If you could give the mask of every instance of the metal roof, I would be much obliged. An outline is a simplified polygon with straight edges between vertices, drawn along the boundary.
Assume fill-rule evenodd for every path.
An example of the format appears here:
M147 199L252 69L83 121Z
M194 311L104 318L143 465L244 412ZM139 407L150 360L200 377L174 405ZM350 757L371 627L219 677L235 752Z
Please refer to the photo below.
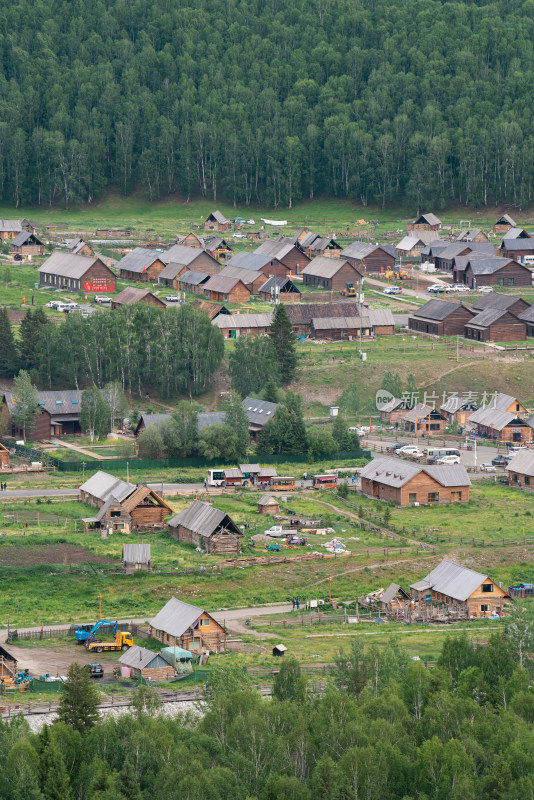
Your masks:
M80 490L104 502L114 496L120 503L135 491L135 486L103 471L99 470L80 486Z
M495 292L489 292L473 303L473 309L480 311L489 307L494 308L507 309L518 301L522 299L516 296L506 295Z
M300 294L300 290L288 277L276 276L271 276L259 289L259 293L270 293L271 289L278 287L280 292L291 292L296 294Z
M165 422L171 418L171 414L169 413L159 414L142 414L141 418L145 427L146 428L151 426L155 424L159 425Z
M98 257L80 255L57 250L53 252L49 258L39 267L39 273L51 274L59 276L77 279L81 279L96 262L100 262L115 278L115 276Z
M513 240L521 238L531 238L530 234L525 230L521 228L513 227L506 231L503 236L503 240Z
M159 630L176 637L180 637L197 622L204 610L179 600L175 597L171 597L164 607L159 611L157 615L150 620L150 624L154 629Z
M417 247L418 244L425 245L425 241L424 243L419 236L412 236L406 235L396 246L396 250L401 250L410 251Z
M64 416L68 415L68 419L72 419L72 415L80 415L82 390L45 390L37 392L37 400L40 407L55 417L58 415ZM5 392L4 395L6 403L10 412L12 411L13 403L13 392Z
M527 322L534 322L534 304L517 315L520 320Z
M516 415L512 413L500 410L493 407L484 407L475 412L470 416L469 421L470 423L492 428L496 430L502 430L514 420L516 419Z
M403 417L404 420L416 422L421 419L426 419L430 414L436 410L436 409L431 406L421 403L415 406L411 409L407 410L406 414Z
M355 240L342 250L340 254L341 257L349 257L357 259L361 259L378 249L378 245L366 242Z
M12 239L11 245L19 247L25 244L28 239L32 238L33 234L28 231L21 231L17 236ZM43 243L38 241L39 245Z
M419 223L424 222L431 225L440 225L441 221L435 214L431 213L425 213L427 214L422 214L415 220L414 225Z
M236 329L259 328L267 328L272 324L273 312L268 312L260 314L242 314L220 315L211 322L221 329Z
M498 256L493 256L493 257L470 259L468 263L474 275L491 275L511 263L511 259L505 258Z
M130 286L128 286L112 298L112 302L120 304L131 304L151 298L156 301L157 304L165 305L165 303L148 290Z
M214 220L221 224L230 224L230 221L219 211L217 210L213 212L207 217L207 220L213 219Z
M222 528L230 530L238 535L242 535L241 531L228 514L215 508L209 504L202 501L194 501L190 507L183 510L169 521L169 527L176 528L181 526L202 536L209 537ZM226 470L223 472L234 472L238 473L236 477L242 476L240 470Z
M323 256L319 256L314 259L302 270L302 274L330 279L336 275L340 269L349 263L347 259L342 257L336 258ZM357 272L359 271L352 265L349 265Z
M534 477L534 452L530 450L520 450L512 459L505 468L508 472L517 473ZM528 420L528 424L534 425L534 418L532 421Z
M261 472L261 468L259 464L238 464L240 471L244 474L258 474Z
M258 425L263 426L274 416L279 404L248 397L243 400L242 404L247 415L251 425Z
M431 588L436 592L440 593L462 602L466 601L473 593L488 577L486 574L479 573L450 561L445 559L420 582L428 585L423 588ZM417 584L412 584L411 588L418 588Z
M2 219L0 222L0 232L20 232L22 229L22 220L16 220Z
M258 505L263 506L274 504L279 505L278 500L272 495L267 493L267 494L262 495L262 496L258 501Z
M255 252L249 252L243 251L236 254L227 262L227 266L233 267L237 267L254 271L260 271L273 260L272 256Z
M504 223L509 224L513 227L517 226L516 225L516 222L507 214L505 214L499 218L495 224L497 225L500 224Z
M197 286L205 282L209 279L209 275L205 273L189 270L188 270L179 277L180 284L182 283L193 286Z
M260 279L264 280L265 276L262 272L249 269L244 269L238 266L226 265L220 273L220 277L231 277L240 279L246 286L253 284L253 282Z
M313 318L312 321L312 327L316 330L337 330L341 329L345 330L352 329L359 329L363 321L363 326L370 328L371 324L369 317L364 314L362 319L358 316L346 317L335 317Z
M219 269L219 262L203 249L180 244L175 244L166 251L159 254L159 259L169 266L172 263L187 266L191 264L200 257L211 259Z
M224 424L226 420L226 416L225 412L199 412L197 416L197 430L201 431L205 428L215 424Z
M441 321L447 318L452 313L460 308L462 304L455 302L434 298L429 300L422 306L412 312L412 317L423 318L435 321Z
M246 290L250 292L250 288L244 284L240 277L223 277L220 275L213 275L204 285L205 291L213 291L218 293L227 294L233 290L240 282Z
M466 486L470 486L471 482L466 470L462 464L430 465L423 467L423 471L438 482L445 487Z
M378 456L360 470L360 477L379 482L390 486L394 488L400 488L406 483L412 479L421 472L421 467L408 461L385 456Z
M393 583L391 583L389 587L385 590L378 601L384 605L389 605L399 591L400 591L405 598L408 598L408 594L402 589L400 585Z
M394 398L387 403L379 410L388 413L394 411L404 406L404 400L396 398Z
M277 476L277 472L275 468L273 467L262 467L258 475L258 477L269 477L269 478Z
M167 661L162 657L160 653L148 650L138 645L134 645L121 654L118 660L122 665L133 668L142 669L152 667L169 666Z
M136 247L129 253L122 258L118 263L118 267L122 270L143 274L155 261L159 260L163 262L162 255L164 254L152 249L140 247Z
M244 476L239 468L225 468L223 470L224 478L227 479L240 478L244 478Z
M421 251L421 255L424 256L434 257L439 254L447 247L449 243L443 240L439 239L429 244Z
M487 307L476 315L465 324L470 327L485 328L497 322L499 319L507 314L511 314L507 309Z
M106 501L98 511L93 520L99 522L104 519L106 515L110 508L121 505L120 501L112 495L108 497ZM122 518L131 518L129 512L123 509L125 515L121 515Z
M151 560L150 544L140 543L133 543L129 544L123 544L122 553L122 561L126 563L134 563L149 564Z
M296 246L290 241L286 241L282 238L281 240L268 240L262 243L254 252L257 254L268 255L272 258L275 258L281 262L283 259ZM309 259L303 254L303 263Z
M322 304L316 303L309 303L285 304L286 311L293 325L304 324L310 324L312 319L317 319L323 317L348 316L358 316L360 311L360 304L352 301L344 302L343 301Z
M526 239L518 238L519 239L509 240L508 238L504 244L504 249L508 251L534 250L534 238L530 238Z

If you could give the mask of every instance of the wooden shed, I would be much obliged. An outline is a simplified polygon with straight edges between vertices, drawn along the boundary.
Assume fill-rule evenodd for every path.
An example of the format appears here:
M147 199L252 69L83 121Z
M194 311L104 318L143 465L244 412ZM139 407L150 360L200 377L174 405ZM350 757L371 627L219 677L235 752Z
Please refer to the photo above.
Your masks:
M209 651L217 653L226 651L226 633L224 627L217 622L207 611L179 600L175 596L171 598L156 616L150 620L150 631L152 636L167 645L175 645L194 653L199 653Z
M510 599L509 595L502 589L487 575L479 573L445 559L426 576L410 586L414 600L425 604L451 606L467 611L470 617L476 618L502 615L505 602Z
M272 514L278 514L280 511L280 504L276 498L269 494L265 494L258 500L257 509L258 513L263 515Z
M518 452L512 459L505 468L508 475L509 485L513 487L530 489L534 491L534 452L526 449ZM534 416L531 424L534 424Z
M502 215L491 228L494 233L505 233L512 228L517 227L515 221L507 214Z
M0 443L0 469L9 469L9 458L10 454L8 449L4 445Z
M135 303L142 303L154 306L161 309L165 309L167 305L150 291L131 286L124 289L112 298L111 303L111 309L119 308L125 305L131 305Z
M423 466L409 461L387 456L377 456L360 471L361 492L373 498L393 502L399 506L441 504L469 501L469 489L471 482L463 465L435 465Z
M177 540L190 543L203 548L208 554L240 554L242 532L229 515L202 501L194 501L190 507L183 510L169 521L169 533Z
M128 544L124 544L122 550L122 564L123 570L127 573L133 573L137 571L151 571L151 557L150 544L142 543L132 543Z
M205 221L203 226L205 231L206 230L225 232L231 229L231 222L219 211L217 210L209 214Z
M126 652L122 653L118 660L122 667L130 668L131 672L131 676L135 678L141 677L146 680L150 680L154 682L165 681L172 679L175 675L175 668L158 653L146 649L137 645L132 645Z
M406 227L408 231L429 230L427 231L438 231L441 226L441 221L434 213L428 213L422 214L412 223L408 223Z
M33 255L43 255L45 247L44 242L39 239L35 234L29 231L23 231L12 239L10 247L12 260L15 262L21 262L30 260Z

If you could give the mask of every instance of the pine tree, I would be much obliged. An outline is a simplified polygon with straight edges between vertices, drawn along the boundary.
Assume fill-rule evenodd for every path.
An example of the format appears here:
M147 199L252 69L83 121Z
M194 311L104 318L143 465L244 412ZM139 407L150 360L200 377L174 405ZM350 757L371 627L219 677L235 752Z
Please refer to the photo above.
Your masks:
M297 357L296 346L297 340L292 328L291 322L284 305L280 304L277 308L272 322L270 328L269 334L273 343L281 379L283 385L287 385L295 379L297 371Z
M41 780L41 789L46 800L71 800L72 796L72 790L69 777L64 760L58 747L54 742L49 742L41 756L40 764Z
M18 359L12 329L7 310L0 307L0 377L12 378L16 373Z
M269 402L278 403L279 401L279 394L280 394L278 386L273 378L269 378L265 384L262 394L264 400Z
M20 324L20 354L21 364L24 369L30 370L38 366L36 349L40 338L41 332L43 327L51 324L42 308L40 307L28 311Z
M26 439L26 432L31 434L36 417L39 412L37 389L32 385L30 377L27 371L21 370L18 375L14 380L13 397L13 406L11 415L14 425L23 432L23 438Z
M236 444L239 455L245 456L250 440L249 427L249 421L240 398L236 392L232 392L225 405L225 424L231 428L236 437Z
M82 733L94 726L98 719L98 713L99 697L98 692L91 682L90 674L85 665L81 665L73 661L67 672L67 681L63 684L58 712L58 718Z

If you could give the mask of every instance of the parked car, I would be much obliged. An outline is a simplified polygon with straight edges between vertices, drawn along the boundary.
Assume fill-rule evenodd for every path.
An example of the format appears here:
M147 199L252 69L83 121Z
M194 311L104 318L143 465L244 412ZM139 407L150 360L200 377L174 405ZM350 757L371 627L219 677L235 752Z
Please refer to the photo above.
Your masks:
M397 442L392 444L388 444L386 447L386 451L389 452L397 453L403 445Z
M491 286L481 286L483 287L478 287L477 291L483 293L489 293L493 291L493 287Z
M169 295L164 299L169 302L179 302L179 297L176 295Z
M461 463L460 457L455 455L447 455L437 459L435 463L441 465L453 465Z
M100 304L109 304L111 303L111 299L109 297L101 295L95 295L95 303Z
M528 450L528 448L524 446L513 446L509 448L508 457L510 459L511 459L518 453L523 450Z
M419 451L419 448L415 445L405 444L407 445L401 445L400 449L399 447L399 452L404 452L406 453L410 451Z
M453 284L450 289L454 289L456 292L463 293L468 293L471 291L469 287L463 284Z
M62 311L67 314L77 310L81 310L81 306L79 304L75 303L68 303L70 304L66 304L63 308Z
M51 300L53 301L49 301L45 306L54 310L61 301L57 300Z
M104 669L100 663L91 663L87 665L87 667L90 673L90 678L102 678L104 675Z
M393 286L389 286L383 289L383 293L387 294L388 295L398 295L402 293L402 289L401 287Z
M445 288L443 284L434 284L428 287L427 288L427 292L432 293L443 293Z
M506 467L510 460L510 458L501 454L496 456L496 457L492 459L492 465L496 467Z
M481 471L490 472L496 472L497 468L491 463L484 463L480 465L480 469Z

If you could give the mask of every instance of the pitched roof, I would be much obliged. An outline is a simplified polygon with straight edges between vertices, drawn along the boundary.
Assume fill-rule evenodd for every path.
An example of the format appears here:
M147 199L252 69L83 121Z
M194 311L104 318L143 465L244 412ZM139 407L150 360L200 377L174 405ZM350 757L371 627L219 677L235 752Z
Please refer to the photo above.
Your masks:
M265 276L262 272L251 270L253 269L244 269L238 266L226 265L220 273L221 277L231 277L240 279L246 286L250 286L255 281L260 279L264 280Z
M150 620L150 624L154 629L162 631L176 637L180 637L190 628L195 624L204 610L179 600L175 597L172 597L159 612L157 615Z
M227 294L233 290L239 283L250 292L250 288L244 284L240 277L224 277L220 275L215 275L210 277L210 278L204 285L205 290L209 291L213 291L218 293Z
M450 243L443 240L439 239L424 247L422 251L421 250L421 255L426 256L434 257L442 252Z
M113 297L113 303L126 304L131 304L151 298L164 305L163 301L158 298L151 292L148 290L130 286L124 289Z
M141 419L143 422L145 428L149 427L154 424L159 425L171 418L171 413L157 413L155 414L142 414Z
M425 222L431 225L440 225L441 221L435 214L431 213L425 213L427 214L422 214L416 219L414 224Z
M525 230L521 228L513 227L504 233L503 238L507 240L512 240L522 238L531 238L530 234Z
M323 256L319 256L314 259L302 270L302 275L308 275L330 279L335 276L342 267L349 263L346 258L334 258ZM356 269L353 265L349 265L354 269Z
M194 501L190 507L183 510L169 521L168 526L175 528L181 526L196 533L205 537L209 537L222 528L230 530L238 535L242 535L241 531L226 512L220 511L209 504L201 501ZM239 474L237 477L242 474L237 470Z
M78 238L70 239L64 241L64 245L71 253L76 254L87 244L83 238L79 237Z
M505 467L506 471L518 473L534 477L534 452L530 450L520 450Z
M513 227L517 226L516 225L516 222L507 214L505 214L499 218L495 224L500 224L504 223L509 224Z
M469 265L474 275L491 275L511 263L511 259L495 256L493 257L469 259Z
M534 305L532 305L517 315L520 320L527 322L534 322Z
M421 472L422 467L411 462L386 456L378 456L360 470L360 477L379 482L395 488L400 488L405 484L416 476Z
M381 407L380 411L383 412L389 413L398 409L404 406L404 400L396 398L394 398L388 402L388 403Z
M224 305L210 302L205 300L196 299L192 301L192 305L200 310L205 311L208 315L210 319L214 319L218 314L228 314L228 311Z
M113 496L120 504L135 491L135 485L126 482L114 476L103 471L99 470L80 486L80 490L104 502Z
M496 322L505 315L509 314L516 319L518 318L505 308L506 309L488 307L481 311L465 324L471 327L486 328Z
M120 270L124 270L135 273L142 274L157 260L163 262L163 252L152 249L140 247L135 247L132 251L123 257L118 263Z
M258 500L258 506L265 506L273 504L279 505L278 500L270 494L266 493Z
M210 276L205 273L188 270L180 276L179 281L192 286L197 286L203 283L208 280Z
M243 400L242 404L247 415L250 424L263 426L274 416L278 407L278 404L262 400L258 400L254 398L248 397Z
M516 296L506 295L495 292L489 292L474 302L472 306L475 310L480 311L489 307L494 308L498 308L503 310L507 309L521 299Z
M296 245L289 241L282 239L276 240L268 240L264 242L254 251L256 254L267 255L273 258L277 258L280 262L292 250ZM303 254L303 264L308 258Z
M138 669L144 669L153 666L162 666L159 661L164 661L167 666L169 666L158 652L148 650L138 645L133 645L120 655L118 661L123 665Z
M433 298L425 303L424 305L419 307L412 312L412 316L430 320L441 321L447 318L452 313L460 308L462 304L456 302L446 301L437 298Z
M315 235L315 238L308 243L305 241L308 239L309 235L299 243L301 247L306 247L311 251L321 253L329 248L342 250L341 246L333 238L328 236L322 237Z
M20 232L22 229L22 220L18 220L0 219L0 232Z
M408 599L409 597L408 593L404 591L400 585L393 583L391 583L389 587L383 592L379 599L379 602L384 605L389 605L396 595L400 592L405 599Z
M347 316L358 316L360 309L359 303L351 301L338 301L338 302L319 304L321 303L311 303L285 304L286 311L293 325L304 324L310 324L312 319L316 319L322 317Z
M459 410L463 410L465 408L473 407L473 403L464 397L456 396L448 397L447 401L440 406L440 411L447 413L454 414Z
M122 553L122 561L126 563L138 563L147 564L151 561L150 544L140 543L133 543L129 544L123 544Z
M37 393L38 405L54 417L59 414L64 415L79 415L81 406L81 402L82 390L44 390ZM13 405L13 392L5 392L4 395L8 409L11 413Z
M280 292L291 292L296 294L300 294L300 290L288 277L276 276L272 276L259 288L259 292L264 293L270 293L271 289L278 287Z
M356 259L361 259L366 257L371 253L378 249L379 245L374 244L357 240L355 240L342 250L340 254L341 257L348 257Z
M227 262L227 266L233 267L237 267L254 271L260 271L273 260L273 256L268 255L255 252L249 252L243 251L236 254Z
M230 224L230 221L218 210L217 210L209 214L208 218L208 220L212 219L216 221L221 224L226 224L226 223Z
M423 467L423 471L443 486L445 487L464 486L470 486L471 482L465 467L461 464L445 465L436 464L438 465L430 465Z
M445 558L441 563L418 583L426 583L434 591L445 595L462 602L466 601L473 593L488 577L486 574L479 573L450 561ZM416 584L412 584L411 588L418 588Z
M534 250L534 238L517 238L515 239L509 239L503 240L503 247L506 251L510 251L512 252L517 251L530 250Z
M167 265L174 264L180 264L183 266L187 266L191 264L196 260L201 257L205 260L207 258L212 259L213 263L219 266L219 262L203 249L180 244L175 244L166 251L159 254L160 260Z
M43 245L43 242L36 237L31 231L21 231L17 236L12 239L11 244L12 246L19 247L25 244L29 239L34 239L36 244Z
M234 329L261 328L268 328L271 324L273 316L273 312L265 312L267 313L252 314L221 315L212 320L212 324L222 329L230 328Z
M134 488L134 491L127 497L122 500L122 505L126 511L130 512L134 509L150 495L159 507L166 508L168 513L172 513L172 510L159 494L145 485L141 484Z
M484 233L481 229L474 229L470 230L466 229L461 231L457 237L456 236L456 241L461 242L471 242L479 235Z
M225 240L225 239L219 236L211 236L199 241L204 242L203 246L206 251L212 254L214 251L222 246L230 251L231 249L229 245Z
M483 407L472 414L468 421L472 424L482 425L497 430L502 430L516 419L516 414L490 407Z
M199 432L208 427L215 424L224 424L226 420L226 416L225 412L199 412L197 416L197 429Z
M52 274L62 277L78 279L82 278L91 266L92 267L98 261L103 264L99 258L94 256L85 256L62 251L54 251L50 256L39 268L39 273Z
M343 317L328 317L312 318L312 327L316 330L336 330L341 329L345 330L352 329L359 329L363 322L363 327L371 327L371 323L369 317L364 313L361 319L359 316Z
M408 409L406 413L403 417L404 420L416 422L421 419L425 419L433 412L437 410L431 406L420 403L415 406L411 409Z

